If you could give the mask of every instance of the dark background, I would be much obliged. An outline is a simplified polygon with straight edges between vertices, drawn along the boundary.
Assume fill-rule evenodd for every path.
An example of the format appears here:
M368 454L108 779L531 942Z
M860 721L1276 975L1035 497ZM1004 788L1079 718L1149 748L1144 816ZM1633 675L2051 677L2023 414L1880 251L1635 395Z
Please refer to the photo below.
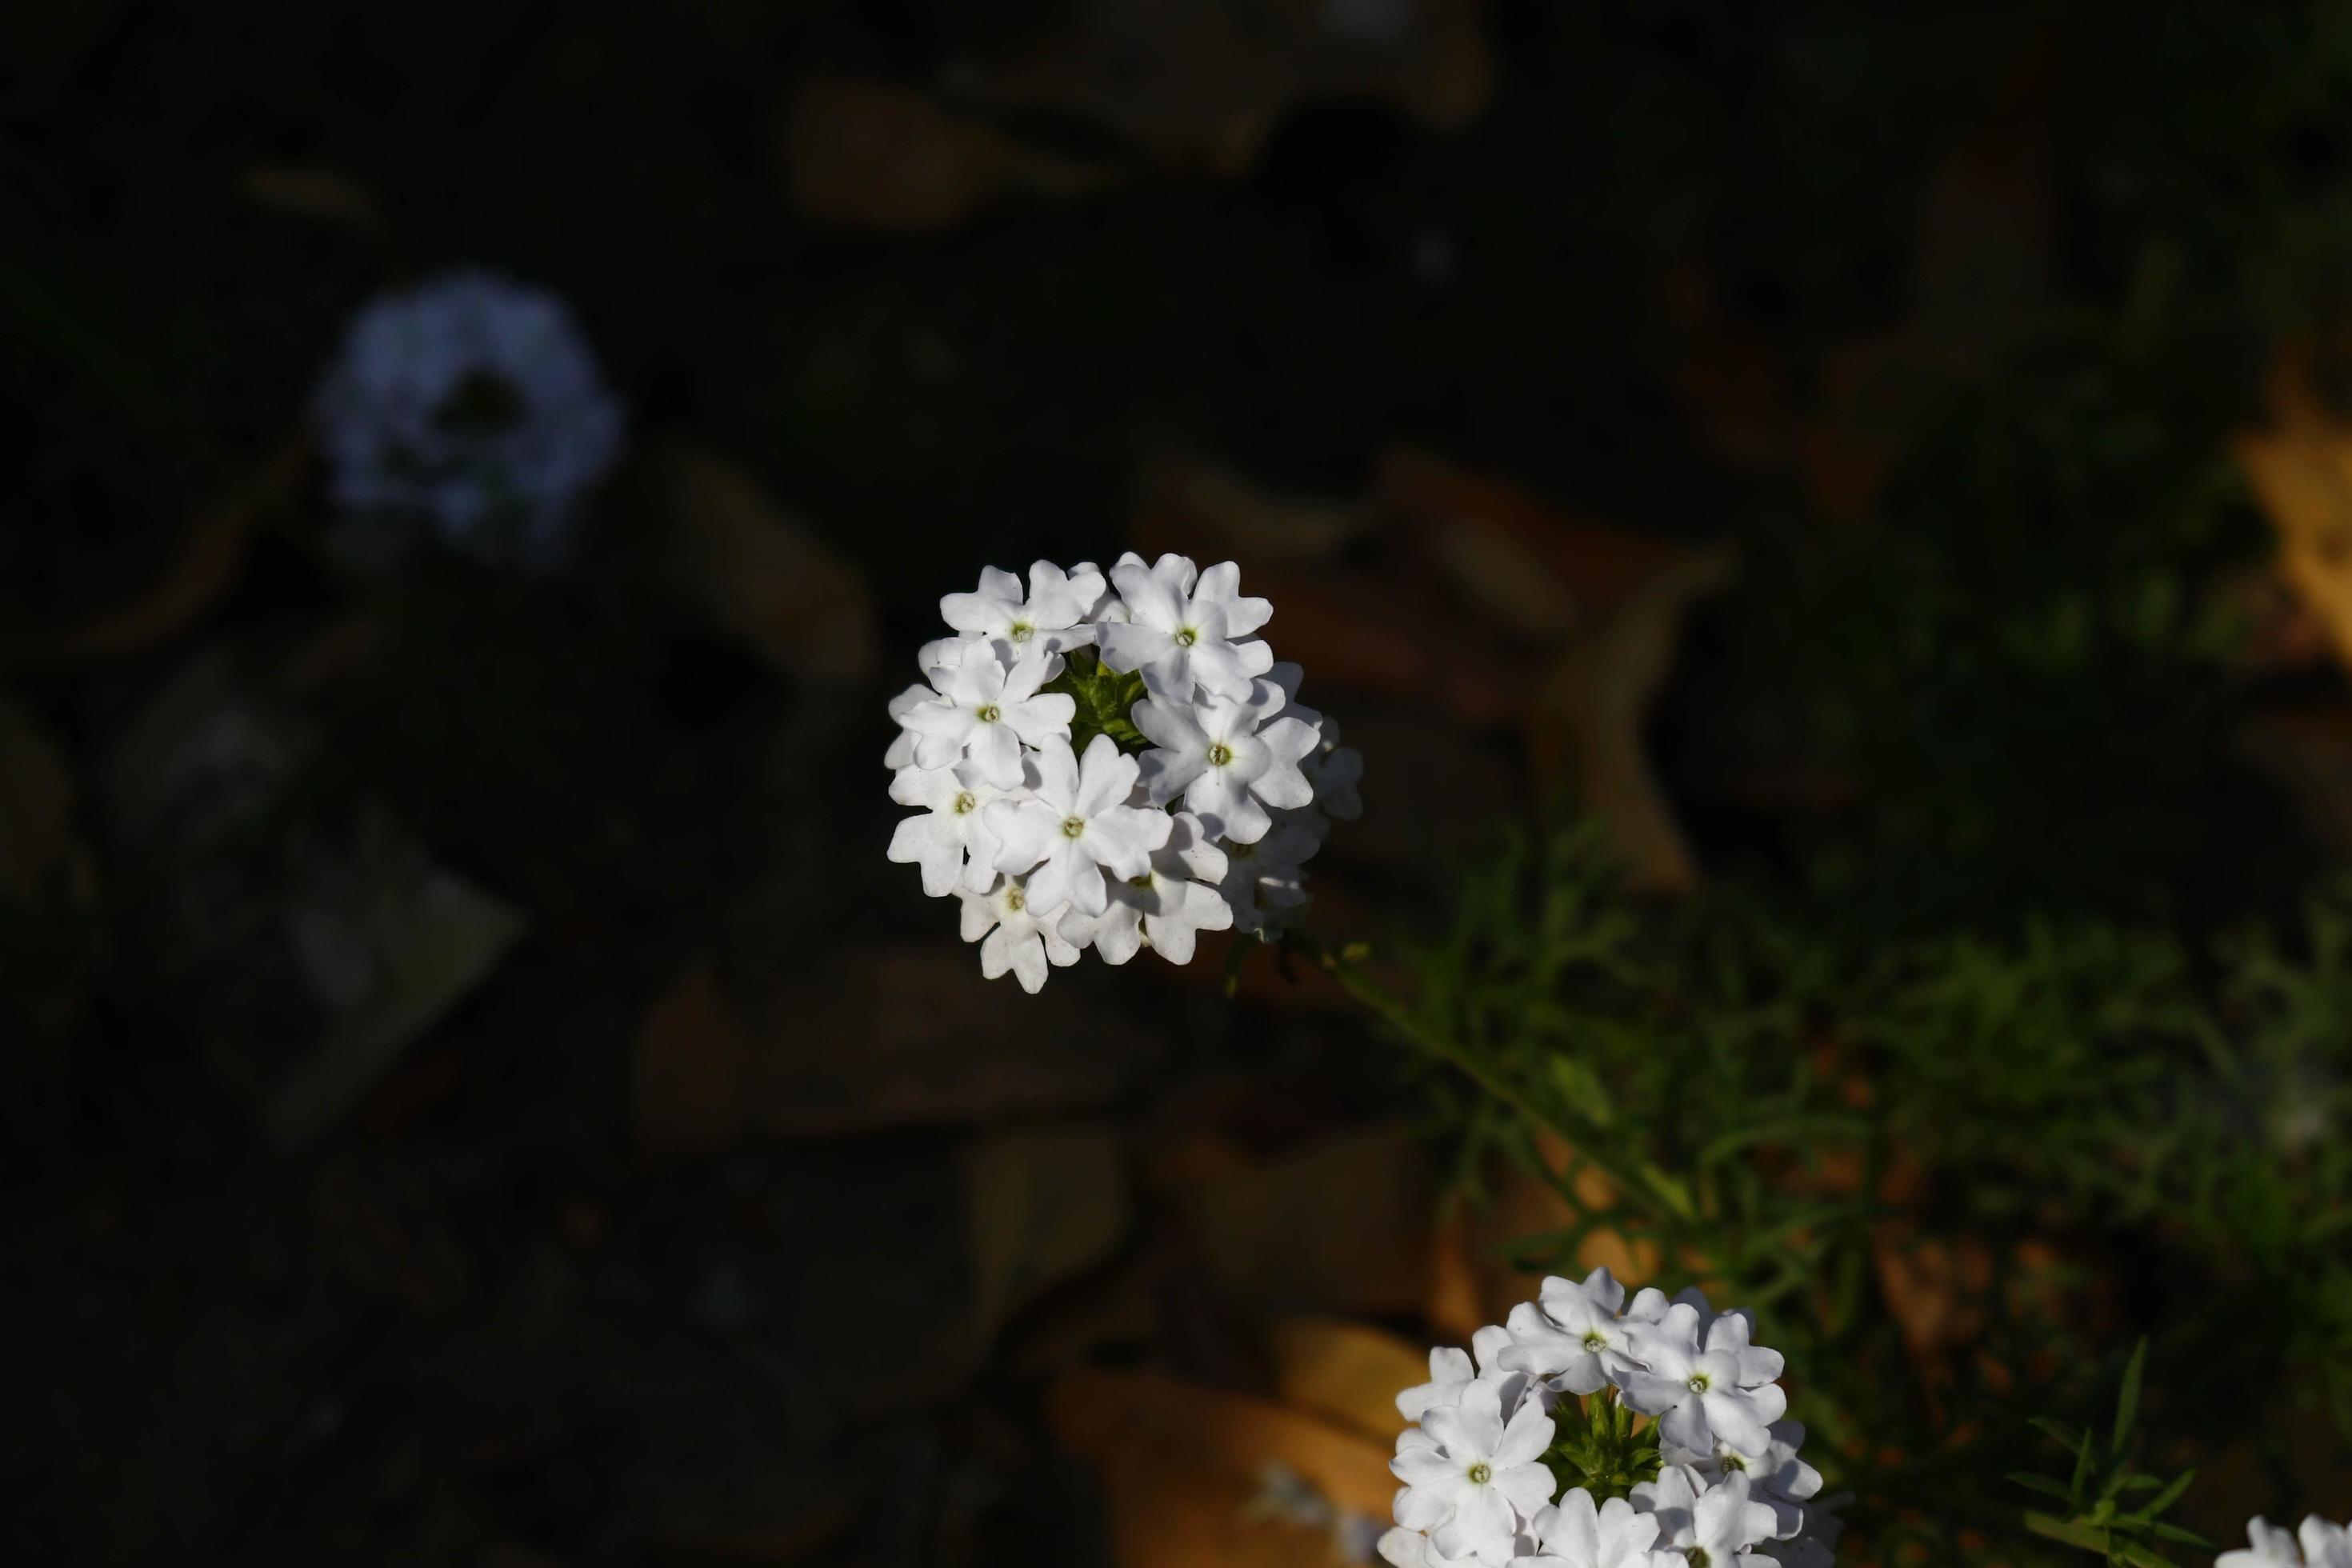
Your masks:
M1221 962L1057 972L1039 999L991 984L887 842L883 703L980 567L1182 550L1274 599L1270 637L1367 754L1366 811L1316 867L1335 936L1444 925L1447 864L1546 808L1595 814L1644 899L1728 884L1861 942L2115 920L2184 941L2293 910L2345 847L2352 721L2325 619L2288 593L2230 440L2265 421L2265 369L2294 344L2327 397L2352 238L2352 12L2342 6L1005 0L982 4L144 5L12 5L0 24L0 1164L7 1173L3 1541L15 1562L1097 1563L1112 1551L1100 1468L1055 1440L1055 1380L1087 1358L1263 1394L1270 1317L1342 1314L1427 1342L1445 1143L1399 1057L1328 989L1261 954L1227 1003ZM569 299L629 413L633 443L559 570L531 574L430 548L387 575L336 557L304 402L363 300L455 263L495 268ZM335 995L301 944L324 921L369 977ZM290 1072L325 1059L331 1086L285 1107Z

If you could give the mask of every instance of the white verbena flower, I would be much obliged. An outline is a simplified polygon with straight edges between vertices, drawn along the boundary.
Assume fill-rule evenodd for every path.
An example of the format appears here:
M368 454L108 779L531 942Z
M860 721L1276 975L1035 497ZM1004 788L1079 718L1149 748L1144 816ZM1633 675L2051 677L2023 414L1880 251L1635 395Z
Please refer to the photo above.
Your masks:
M553 293L479 268L458 268L375 298L359 310L312 399L312 417L328 471L328 492L347 521L347 545L375 565L395 552L398 526L424 522L450 543L480 554L546 565L567 548L578 499L608 471L623 447L625 417L571 309Z
M1711 1452L1685 1449L1671 1443L1661 1443L1662 1458L1664 1464L1685 1466L1711 1481L1731 1473L1746 1473L1751 1479L1753 1499L1773 1509L1776 1519L1774 1540L1793 1541L1804 1525L1808 1511L1801 1506L1818 1493L1822 1483L1821 1473L1799 1456L1807 1434L1803 1423L1782 1419L1768 1426L1769 1445L1761 1456L1747 1456L1719 1437Z
M1536 1397L1524 1397L1506 1422L1499 1383L1479 1378L1465 1388L1456 1405L1426 1411L1420 1429L1429 1442L1400 1446L1391 1469L1406 1485L1394 1504L1399 1525L1429 1532L1439 1552L1449 1557L1473 1552L1494 1559L1509 1557L1522 1521L1549 1504L1558 1483L1539 1458L1553 1437L1554 1425Z
M1657 1480L1636 1485L1632 1491L1634 1506L1658 1518L1660 1543L1681 1555L1692 1568L1725 1568L1756 1562L1751 1550L1769 1538L1773 1524L1772 1510L1749 1500L1749 1481L1744 1474L1733 1474L1711 1484L1686 1467L1670 1466L1662 1469Z
M1221 697L1208 697L1192 705L1150 698L1135 707L1133 723L1157 748L1144 753L1142 777L1155 802L1163 805L1179 797L1220 837L1252 844L1264 837L1273 824L1267 807L1300 808L1313 804L1313 792L1297 764L1316 742L1313 728L1287 715L1261 722L1261 706Z
M993 881L999 840L983 820L982 809L1003 793L989 784L975 764L966 762L943 769L902 768L894 775L890 797L900 804L925 807L927 815L903 819L896 830L887 856L894 863L914 863L921 867L924 892L930 897L945 896L961 882L971 890L983 893Z
M977 593L947 595L940 603L944 620L960 631L1009 643L1017 654L1034 647L1056 653L1094 642L1097 629L1086 618L1102 596L1104 584L1100 572L1082 566L1077 574L1066 574L1051 562L1040 560L1032 564L1026 597L1018 577L992 567L982 570Z
M1055 921L1043 920L1031 909L1026 887L1020 878L1000 877L992 889L982 894L960 887L955 891L962 905L961 932L964 942L980 942L982 974L992 979L1011 972L1024 990L1034 994L1043 987L1049 964L1059 967L1076 963L1080 950L1061 935Z
M2295 1534L2270 1524L2260 1515L2248 1523L2249 1548L2224 1552L2216 1560L2215 1568L2352 1568L2352 1532L2315 1514L2306 1517Z
M1106 666L1118 672L1140 671L1153 694L1181 701L1191 697L1193 686L1237 702L1248 699L1252 680L1272 667L1272 650L1263 640L1240 641L1265 625L1273 613L1268 601L1238 595L1238 567L1228 561L1197 574L1191 560L1169 553L1148 568L1138 559L1123 560L1110 574L1129 615L1126 623L1099 626L1097 639Z
M1502 1355L1502 1365L1526 1372L1571 1394L1587 1394L1598 1392L1636 1367L1628 1326L1619 1318L1625 1290L1606 1268L1598 1268L1580 1283L1553 1276L1543 1280L1538 1303L1521 1303L1509 1313L1508 1329L1513 1343Z
M1503 1327L1486 1326L1474 1335L1470 1353L1454 1347L1433 1347L1429 1356L1430 1382L1398 1393L1394 1403L1407 1422L1418 1422L1428 1410L1455 1405L1469 1384L1481 1375L1501 1381L1502 1367L1498 1358L1511 1342L1511 1336Z
M1147 869L1138 877L1112 879L1105 909L1084 931L1106 963L1126 963L1147 942L1165 959L1179 965L1192 962L1198 931L1224 931L1233 925L1233 910L1214 887L1226 874L1226 855L1209 840L1199 818L1189 812L1174 815L1166 842L1151 853ZM1087 919L1074 911L1065 921L1065 935L1071 934L1070 921Z
M1075 757L1066 741L1050 740L1029 760L1026 795L989 803L983 814L988 828L1001 840L995 867L1007 873L1027 872L1028 898L1041 913L1059 910L1066 902L1086 916L1103 913L1107 891L1098 868L1118 878L1142 877L1150 871L1150 853L1167 843L1174 825L1167 813L1125 805L1137 782L1138 763L1121 753L1108 736L1097 734L1089 742L1083 761Z
M938 696L900 715L899 722L919 735L915 760L926 768L943 768L968 755L989 784L1009 792L1023 784L1022 745L1042 746L1050 741L1067 742L1076 703L1069 696L1038 690L1057 671L1042 650L1008 664L996 657L969 657L953 668L934 668L928 673Z
M1785 1415L1787 1398L1775 1381L1784 1366L1778 1352L1750 1345L1748 1321L1744 1314L1727 1313L1715 1319L1700 1340L1698 1313L1688 1303L1675 1303L1655 1323L1643 1325L1634 1336L1635 1351L1643 1365L1623 1379L1624 1400L1633 1409L1658 1418L1662 1440L1684 1448L1711 1453L1718 1438L1743 1454L1760 1457L1769 1448L1769 1424Z
M1582 1280L1546 1279L1538 1300L1513 1309L1507 1327L1480 1330L1476 1374L1461 1351L1433 1351L1430 1383L1399 1395L1400 1413L1422 1422L1401 1434L1392 1468L1407 1484L1394 1502L1398 1529L1383 1541L1389 1561L1416 1568L1464 1553L1512 1568L1826 1568L1842 1526L1832 1507L1816 1500L1823 1478L1799 1455L1807 1433L1801 1422L1782 1421L1781 1357L1753 1343L1755 1318L1742 1310L1717 1313L1695 1289L1672 1299L1654 1288L1627 1295L1610 1271L1597 1268ZM1591 1427L1591 1438L1539 1451L1542 1466L1562 1492L1557 1506L1530 1512L1522 1499L1507 1498L1512 1549L1499 1551L1506 1519L1493 1500L1470 1500L1461 1471L1464 1457L1499 1449L1491 1430L1458 1442L1454 1424L1488 1409L1512 1416L1505 1436L1529 1412ZM1660 1464L1657 1479L1635 1488L1630 1503L1598 1504L1600 1482L1645 1460L1645 1450ZM1657 1422L1636 1430L1620 1406L1658 1414Z
M1334 817L1354 815L1360 759L1335 749L1337 728L1297 700L1304 672L1252 636L1271 616L1265 601L1243 596L1233 563L1201 571L1181 555L1149 565L1129 552L1110 570L1034 562L1026 579L989 567L973 592L946 595L940 603L952 634L923 645L918 663L927 683L902 690L887 705L899 731L885 753L895 797L929 813L898 826L888 857L921 867L926 893L963 897L968 923L990 900L1018 901L966 934L997 932L982 949L985 973L1014 973L1031 988L1087 945L1120 964L1149 944L1173 963L1191 961L1199 931L1233 929L1269 938L1308 907L1303 866L1319 848Z
M1654 1514L1640 1512L1623 1498L1612 1498L1597 1506L1590 1491L1577 1487L1567 1491L1559 1503L1543 1509L1535 1518L1532 1531L1541 1550L1537 1554L1514 1557L1509 1568L1685 1568L1685 1560L1674 1552L1654 1551L1661 1523Z

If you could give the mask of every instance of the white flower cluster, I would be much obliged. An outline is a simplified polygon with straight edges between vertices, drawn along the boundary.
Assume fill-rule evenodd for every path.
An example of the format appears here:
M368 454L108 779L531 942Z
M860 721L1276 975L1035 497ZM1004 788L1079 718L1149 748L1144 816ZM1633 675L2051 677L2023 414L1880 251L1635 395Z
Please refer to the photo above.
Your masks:
M1232 562L1206 569L1172 553L1149 564L1130 552L1109 569L1034 563L1027 582L992 567L973 593L946 595L940 610L954 636L925 646L919 658L927 683L908 688L889 706L902 731L886 754L893 800L925 810L898 825L887 858L920 866L925 893L961 900L964 940L980 942L983 974L1012 973L1030 993L1089 945L1116 965L1148 945L1176 964L1191 962L1198 931L1234 929L1271 936L1304 911L1303 864L1323 845L1331 819L1358 816L1361 756L1338 745L1337 725L1297 702L1300 668L1277 662L1258 632L1273 614L1267 600L1242 596Z
M338 356L313 396L312 417L328 467L331 496L360 537L345 542L377 563L397 550L399 528L423 522L459 549L545 563L567 546L577 498L604 475L622 450L625 417L572 312L559 297L483 270L461 268L370 300L352 321Z
M1395 1499L1396 1527L1381 1539L1381 1554L1398 1568L1814 1568L1831 1563L1839 1523L1823 1507L1808 1507L1822 1479L1800 1456L1805 1428L1786 1419L1780 1353L1752 1343L1753 1320L1742 1310L1716 1313L1695 1289L1674 1299L1646 1288L1626 1303L1624 1288L1603 1268L1580 1282L1548 1278L1538 1298L1474 1337L1472 1355L1448 1347L1432 1351L1430 1383L1401 1393L1396 1403L1408 1422L1391 1468L1403 1485ZM1657 1474L1602 1500L1577 1483L1581 1454L1574 1427L1627 1435L1627 1453L1655 1440ZM1612 1426L1619 1405L1654 1423L1636 1436L1630 1415Z
M2248 1523L2249 1549L2227 1551L2217 1557L2215 1568L2352 1568L2352 1527L2333 1524L2315 1514L2307 1517L2294 1535L2258 1516Z

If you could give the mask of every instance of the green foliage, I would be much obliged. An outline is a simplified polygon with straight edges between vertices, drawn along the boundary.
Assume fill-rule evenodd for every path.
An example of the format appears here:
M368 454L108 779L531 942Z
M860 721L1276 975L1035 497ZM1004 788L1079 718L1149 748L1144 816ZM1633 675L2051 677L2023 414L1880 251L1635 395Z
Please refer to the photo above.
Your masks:
M1633 1486L1657 1478L1661 1463L1657 1428L1653 1421L1638 1421L1612 1387L1596 1394L1563 1400L1551 1413L1558 1428L1554 1442L1541 1458L1563 1489L1582 1488L1599 1502L1630 1496ZM1581 1423L1568 1417L1580 1407Z
M1072 697L1076 705L1070 736L1073 750L1082 753L1095 734L1108 734L1125 754L1135 755L1149 748L1150 742L1130 721L1131 710L1145 697L1143 678L1139 672L1116 673L1103 667L1093 648L1076 648L1066 656L1064 672L1041 689Z
M1661 1259L1657 1286L1699 1282L1719 1300L1751 1307L1780 1350L1831 1486L1857 1492L1851 1517L1879 1542L1959 1563L1962 1529L2017 1532L2019 1517L1995 1501L2027 1415L2080 1399L2110 1366L2106 1301L2148 1331L2172 1411L2242 1403L2242 1390L2313 1390L2351 1427L2352 1157L2340 1136L2352 1040L2352 885L2315 895L2294 931L2243 933L2200 955L2170 935L2083 920L2038 921L2018 938L1874 942L1839 921L1808 926L1754 895L1729 889L1669 908L1622 896L1592 834L1518 835L1462 880L1451 929L1409 950L1410 1000L1390 994L1354 961L1322 959L1400 1033L1445 1067L1428 1085L1474 1191L1503 1163L1553 1183L1579 1216L1561 1231L1526 1241L1519 1262L1566 1270L1590 1237L1607 1231ZM1957 1334L1919 1347L1906 1342L1899 1278L1929 1279ZM2087 1511L2109 1530L2138 1482L2115 1479L2121 1437L2102 1458ZM2232 1436L2185 1421L2161 1436L2208 1444Z
M2047 1540L2101 1552L2110 1564L2133 1568L2161 1568L2171 1562L2154 1549L2158 1541L2208 1547L2203 1538L2161 1519L2194 1481L2195 1470L2184 1470L2168 1481L2135 1469L2129 1462L2147 1344L2141 1340L2126 1369L2107 1442L2102 1447L2093 1433L2042 1415L2033 1418L2032 1426L2074 1458L2071 1474L2064 1483L2034 1472L2011 1472L2011 1480L2065 1506L2064 1516L2038 1511L2026 1514L2026 1528ZM2146 1499L2130 1507L2134 1497Z

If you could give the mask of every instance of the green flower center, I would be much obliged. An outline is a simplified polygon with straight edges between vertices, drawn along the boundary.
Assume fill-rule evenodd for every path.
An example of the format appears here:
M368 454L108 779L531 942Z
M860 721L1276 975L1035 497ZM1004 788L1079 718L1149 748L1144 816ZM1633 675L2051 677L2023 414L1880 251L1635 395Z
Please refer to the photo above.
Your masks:
M1255 854L1255 846L1252 844L1228 844L1225 849L1230 859L1248 859Z
M1709 1553L1702 1547L1694 1547L1687 1550L1685 1555L1692 1568L1706 1568L1710 1561Z
M1025 643L1034 636L1034 628L1032 624L1024 621L1015 621L1009 626L1009 637L1014 643Z
M1087 825L1085 820L1075 816L1071 816L1064 819L1061 825L1061 830L1066 838L1076 839L1084 835Z
M1472 1464L1467 1470L1467 1477L1472 1484L1482 1486L1486 1484L1491 1480L1492 1475L1491 1466L1482 1461Z
M1179 629L1174 635L1173 640L1178 647L1187 648L1193 647L1198 639L1198 635L1194 628L1184 627Z
M1688 1379L1686 1385L1692 1392L1704 1394L1711 1388L1711 1379L1705 1372L1694 1373Z
M1001 718L1001 710L998 705L992 703L983 705L977 710L975 717L982 722L997 722Z
M1584 1349L1589 1352L1598 1352L1607 1348L1607 1338L1598 1331L1589 1331L1582 1342Z
M1008 910L1017 912L1025 908L1025 896L1022 889L1015 887L1011 887L1006 889L1003 901Z
M951 810L956 815L967 815L977 809L979 804L975 795L968 791L960 791L952 800Z
M1153 884L1152 874L1147 873L1129 879L1129 885L1137 889L1149 889Z
M1232 749L1222 742L1213 743L1207 750L1207 760L1211 766L1223 767L1231 763L1234 754Z

